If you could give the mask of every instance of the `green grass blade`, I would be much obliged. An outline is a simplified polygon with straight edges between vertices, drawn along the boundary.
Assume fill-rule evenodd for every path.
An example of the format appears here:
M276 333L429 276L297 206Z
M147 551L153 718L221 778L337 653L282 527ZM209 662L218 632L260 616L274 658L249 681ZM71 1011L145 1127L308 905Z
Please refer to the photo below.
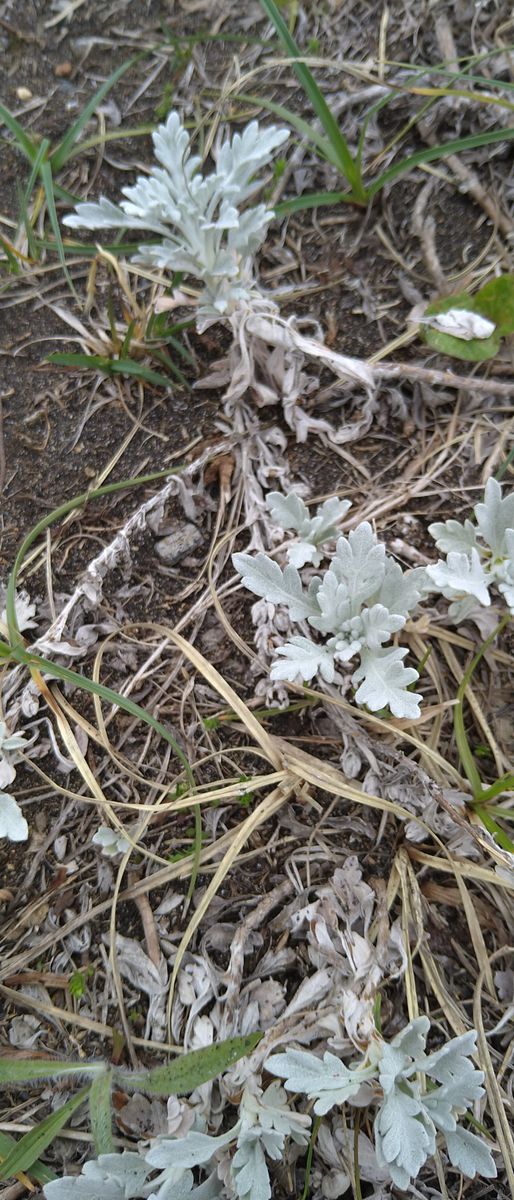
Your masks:
M256 1033L241 1037L231 1038L208 1047L182 1055L169 1064L141 1073L128 1073L115 1068L115 1079L130 1090L139 1089L150 1094L166 1096L186 1094L219 1075L244 1056L251 1053L262 1037L262 1033Z
M498 824L491 815L486 807L479 804L474 804L474 811L480 818L484 826L496 841L499 846L510 853L514 853L514 844L502 828Z
M311 72L304 62L294 61L292 66L308 97L336 154L340 171L348 179L356 203L366 204L367 196L361 180L356 162L353 158L347 143L326 101ZM274 26L288 53L292 59L301 59L302 55L286 24L273 0L260 0L262 7Z
M58 1060L27 1059L19 1057L0 1057L0 1084L16 1084L35 1081L39 1079L54 1079L69 1075L80 1076L93 1075L105 1070L105 1065L102 1061L85 1063L74 1063Z
M463 768L471 787L474 800L480 802L483 798L483 792L482 781L471 750L465 730L463 708L466 691L475 670L483 656L509 622L511 618L509 612L483 643L477 653L470 662L463 675L457 693L457 702L453 711L453 719L455 736Z
M35 184L38 177L41 173L41 166L47 156L50 146L50 142L48 138L44 138L37 149L36 155L34 159L28 181L23 193L19 198L20 208L20 216L26 232L29 252L30 257L36 259L37 257L36 241L33 227L28 208L31 195Z
M307 210L319 207L344 203L350 203L355 204L355 198L351 193L345 192L337 192L326 191L318 193L307 193L289 200L282 201L275 206L274 213L277 218L296 212Z
M26 193L20 189L18 192L19 212L19 218L20 226L24 227L27 239L28 255L33 261L38 261L39 257L37 244L28 208Z
M103 356L78 352L57 352L46 356L45 361L51 365L69 367L75 369L80 368L106 370L106 364L109 364L111 360Z
M93 370L98 370L108 375L118 374L135 376L153 385L163 387L168 391L171 386L170 379L131 359L113 359L106 357L77 352L64 353L56 352L47 356L45 361L52 365Z
M195 366L195 360L193 355L185 345L173 334L172 329L168 330L165 329L162 336L166 343L166 345L170 345L181 358L189 365L193 367ZM187 323L189 328L192 323Z
M16 275L20 275L21 271L20 263L16 255L8 242L0 234L0 247L5 255L9 268L9 272Z
M383 108L387 106L391 101L397 97L397 93L392 91L387 95L382 97L373 105L369 109L365 114L363 118L358 141L358 145L356 158L359 165L359 171L361 171L362 158L364 147L366 137L370 120Z
M305 1178L303 1190L300 1196L300 1200L308 1200L311 1193L311 1188L310 1181L314 1149L322 1119L320 1116L314 1118L308 1146L305 1165Z
M116 256L134 254L146 246L158 244L157 242L133 243L120 242L113 243L102 243L102 249ZM98 253L97 245L77 242L66 238L64 242L66 249L69 253L78 254L85 256L95 257ZM55 242L48 239L42 238L37 240L36 245L42 249L56 250ZM73 204L78 203L79 199L73 199ZM54 193L57 194L57 188Z
M25 190L25 204L28 205L29 200L43 161L44 161L50 148L50 142L48 138L44 138L41 142L37 150L32 166L29 178Z
M423 75L433 74L442 76L454 82L463 81L467 83L475 83L489 89L496 87L503 90L514 91L514 83L471 73L465 67L460 71L449 70L447 66L423 64L421 68L414 72L413 78ZM389 60L388 65L403 70L412 69L412 64ZM486 54L475 59L460 60L464 62L482 61L490 55ZM507 51L506 46L503 52ZM409 79L405 83L408 85Z
M153 358L162 363L174 378L186 389L191 392L191 387L179 367L175 364L170 356L165 351L158 348L152 348L151 353Z
M247 103L255 104L271 112L286 123L291 125L300 135L313 143L324 158L338 168L340 167L339 159L327 138L323 137L314 127L287 107L261 96L246 94L237 94L232 98Z
M88 102L80 115L70 128L52 155L52 163L57 173L66 162L84 127L106 95L121 77L137 60L139 56L134 56L116 69Z
M166 377L146 366L131 359L120 359L109 360L109 369L108 373L134 376L151 384L159 387L163 387L169 391L172 386L171 381Z
M495 781L492 785L484 790L481 795L481 799L484 803L501 795L508 791L514 791L514 774L508 773ZM510 819L514 819L514 812L510 812Z
M52 1170L37 1159L32 1165L30 1169L30 1174L41 1186L54 1180L56 1176ZM13 1148L17 1144L14 1138L0 1130L0 1160L4 1160Z
M22 126L4 105L0 104L0 123L4 123L13 135L20 149L31 164L34 160L37 153L37 143L30 138L25 132Z
M40 175L44 187L47 206L50 221L55 239L58 256L68 285L75 299L78 301L78 297L67 267L65 254L55 202L52 168L49 160L41 162L40 169Z
M187 757L168 729L140 705L105 685L94 682L87 677L24 650L19 645L13 649L13 658L18 662L52 677L71 684L80 689L95 695L106 702L119 708L147 724L167 742L180 762L187 777L191 790L194 790L194 780Z
M151 135L155 130L155 122L132 128L119 128L105 131L104 133L93 135L83 140L70 151L67 158L67 163L86 150L93 149L97 146L120 140L124 140ZM74 199L74 203L77 203L80 197Z
M514 446L512 446L507 456L504 461L500 466L495 474L494 478L500 482L513 463L514 459Z
M97 1076L91 1086L89 1096L89 1114L91 1131L96 1155L114 1152L114 1143L112 1131L112 1109L111 1100L112 1078L112 1067Z
M465 685L460 696L461 689L459 687L458 702L453 709L453 720L455 737L462 766L471 788L475 800L482 794L482 781L470 747L465 730L463 703L465 691Z
M75 206L81 202L81 197L70 192L55 181L54 182L54 192L56 199L61 200L70 205Z
M418 151L390 167L368 186L368 194L370 198L377 194L386 184L407 173L417 166L421 166L425 163L436 161L448 155L459 153L466 150L508 141L514 138L514 126L471 135L432 147Z
M48 1147L64 1126L67 1121L84 1101L89 1091L88 1085L19 1140L13 1147L0 1164L0 1178L6 1180L19 1173L29 1170L36 1161L41 1153Z
M17 552L13 566L8 579L6 600L7 618L11 648L17 645L24 645L18 625L16 614L15 599L18 576L26 555L37 538L53 524L73 511L86 505L89 501L98 497L111 494L164 479L180 472L184 468L178 467L151 473L105 485L78 495L60 505L40 520L24 538Z
M166 343L173 347L173 348L178 355L183 358L186 363L191 366L195 367L195 360L193 356L186 346L184 346L170 331L169 333L165 333Z
M132 319L127 327L126 333L120 350L120 358L130 354L130 346L134 333L136 327L136 323L135 319Z

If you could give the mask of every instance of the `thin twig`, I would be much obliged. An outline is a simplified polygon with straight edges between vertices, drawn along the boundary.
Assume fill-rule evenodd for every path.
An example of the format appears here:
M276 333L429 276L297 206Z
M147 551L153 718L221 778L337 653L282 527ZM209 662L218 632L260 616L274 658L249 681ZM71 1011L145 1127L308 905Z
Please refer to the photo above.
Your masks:
M506 383L476 377L469 375L458 375L450 371L438 370L422 367L409 363L398 363L379 367L375 367L375 374L377 378L391 380L404 378L432 385L447 387L460 390L465 390L506 397L514 400L514 382Z

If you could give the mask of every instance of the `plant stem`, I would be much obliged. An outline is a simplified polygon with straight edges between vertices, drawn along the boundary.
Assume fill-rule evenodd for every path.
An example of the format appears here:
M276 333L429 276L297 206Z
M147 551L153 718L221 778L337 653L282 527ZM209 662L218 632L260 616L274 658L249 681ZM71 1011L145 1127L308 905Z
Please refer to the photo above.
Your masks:
M315 1144L321 1121L321 1117L317 1116L314 1120L306 1157L305 1178L304 1187L301 1195L300 1200L306 1200L309 1194L310 1176L312 1167L313 1153Z
M498 636L510 621L510 613L507 613L482 645L465 670L457 694L457 703L454 709L453 719L455 735L463 768L471 787L474 801L481 802L484 798L482 781L473 756L465 730L464 722L463 705L466 691L475 670L483 656Z

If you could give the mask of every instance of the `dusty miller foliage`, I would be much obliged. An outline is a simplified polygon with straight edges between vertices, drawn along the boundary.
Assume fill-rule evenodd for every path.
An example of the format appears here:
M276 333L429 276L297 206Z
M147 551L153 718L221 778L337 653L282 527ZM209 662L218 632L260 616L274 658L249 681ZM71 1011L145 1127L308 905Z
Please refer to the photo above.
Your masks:
M394 716L401 718L419 717L421 696L409 689L419 676L415 668L403 666L407 648L385 646L405 626L408 616L416 607L426 585L426 575L420 568L404 572L378 540L369 523L363 522L346 537L339 537L332 552L325 545L336 538L338 524L350 507L349 501L327 500L311 518L304 503L295 493L286 496L273 492L268 495L267 502L273 522L296 533L298 538L288 548L288 565L283 569L263 552L254 556L242 553L233 555L233 563L247 588L270 603L287 606L292 621L303 623L324 636L323 642L301 634L293 636L276 651L280 657L270 669L273 680L310 681L317 675L326 682L333 683L339 666L358 658L358 663L351 676L356 702L376 712L388 706ZM308 565L318 567L324 558L329 560L324 575L311 575L305 588L298 568Z
M266 1064L267 1070L285 1079L285 1088L290 1091L304 1093L314 1102L314 1112L322 1116L335 1106L350 1101L360 1106L378 1102L374 1125L375 1149L379 1166L387 1166L392 1182L399 1188L406 1189L436 1149L437 1134L443 1134L450 1163L470 1179L479 1174L489 1178L496 1177L496 1168L489 1150L483 1140L457 1122L483 1094L483 1072L476 1070L469 1057L476 1051L476 1031L471 1031L453 1039L431 1054L426 1054L426 1041L430 1026L429 1018L422 1016L412 1021L389 1043L377 1038L370 1046L362 1064L348 1068L335 1055L326 1052L322 1060L310 1052L290 1050L271 1057ZM376 1082L380 1089L380 1099L376 1102ZM430 1082L421 1084L419 1074Z
M68 1200L71 1196L81 1200L130 1200L139 1196L147 1200L211 1200L215 1197L235 1196L242 1200L269 1200L271 1189L267 1159L278 1160L284 1156L286 1138L290 1138L302 1148L308 1143L311 1123L308 1115L290 1110L284 1089L274 1080L264 1092L254 1083L244 1089L236 1124L224 1134L215 1137L193 1128L183 1137L160 1137L154 1140L147 1152L103 1155L84 1164L80 1177L66 1177L46 1185L44 1189L46 1200ZM211 1172L202 1184L195 1186L191 1169L209 1166Z
M447 558L427 568L429 579L444 596L452 601L448 612L453 621L460 621L472 613L476 605L491 606L490 588L495 588L502 595L511 614L514 615L514 492L502 499L502 486L492 477L486 485L483 501L474 506L475 523L468 519L462 524L455 520L433 523L428 528L438 548Z
M269 162L274 151L286 141L289 135L287 129L274 126L263 128L255 121L223 142L215 157L215 170L205 176L201 171L202 157L191 153L190 139L178 113L174 111L152 136L157 163L146 176L139 176L135 184L122 189L123 200L118 206L103 196L98 203L87 202L78 204L75 213L63 218L67 226L97 229L116 227L147 230L163 239L155 245L142 245L134 260L172 271L183 272L203 282L197 315L200 327L228 313L241 301L250 299L254 291L252 258L264 240L273 212L263 204L240 209L263 183L256 175Z
M305 441L310 431L337 443L354 438L370 425L374 408L374 379L372 369L362 361L340 355L323 344L321 328L310 319L282 318L273 297L264 294L255 280L253 258L264 240L274 213L264 203L248 207L247 202L263 184L258 172L269 163L275 150L289 138L288 130L274 126L263 127L254 121L212 150L216 165L211 174L202 174L200 156L192 154L189 136L176 111L152 134L157 162L146 176L139 176L135 185L122 189L123 200L118 206L103 196L99 202L83 202L64 220L69 226L96 229L116 227L146 230L161 239L154 245L142 245L134 260L192 277L203 283L195 313L199 331L221 319L231 327L233 341L228 354L200 386L228 385L223 397L227 416L249 391L257 406L281 402L286 420L300 441ZM297 401L316 387L316 379L302 370L305 359L326 364L339 380L362 386L369 394L360 419L335 432L327 421L311 416L300 408ZM175 306L177 299L162 297L157 305L160 311ZM306 337L300 328L314 325L315 337Z
M348 1067L335 1055L327 1051L321 1059L311 1052L291 1050L271 1056L264 1065L267 1072L285 1079L285 1090L305 1094L314 1104L314 1113L321 1116L349 1101L358 1107L376 1105L374 1128L375 1150L379 1170L384 1168L395 1185L405 1190L435 1151L437 1136L442 1133L450 1163L470 1179L479 1174L487 1178L496 1177L496 1167L485 1141L457 1122L483 1094L483 1074L469 1061L476 1048L475 1030L449 1041L430 1055L425 1052L430 1023L427 1017L412 1020L390 1043L375 1035L361 1064ZM220 1136L210 1136L201 1129L192 1128L182 1137L161 1136L153 1140L147 1152L103 1155L83 1165L82 1175L54 1181L43 1188L47 1200L130 1200L139 1197L149 1200L206 1200L234 1196L241 1200L270 1200L272 1189L268 1163L284 1159L287 1138L304 1151L310 1138L311 1116L291 1109L284 1088L275 1081L263 1091L253 1079L244 1089L236 1124ZM204 1182L196 1186L192 1171L200 1167L209 1172Z

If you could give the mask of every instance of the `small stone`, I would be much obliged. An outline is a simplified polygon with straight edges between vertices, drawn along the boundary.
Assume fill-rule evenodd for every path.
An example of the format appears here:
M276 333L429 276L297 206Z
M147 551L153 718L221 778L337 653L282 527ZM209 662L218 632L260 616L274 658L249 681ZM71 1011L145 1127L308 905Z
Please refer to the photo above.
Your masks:
M70 76L73 70L73 66L71 62L67 60L63 62L56 65L54 69L54 73L56 77L61 78L66 78Z
M16 95L19 100L23 102L30 101L28 100L32 99L33 94L30 89L24 86L21 86L16 89Z
M172 566L176 564L202 544L203 540L202 532L192 523L186 522L177 525L175 529L165 537L157 541L155 545L156 552L167 566Z

